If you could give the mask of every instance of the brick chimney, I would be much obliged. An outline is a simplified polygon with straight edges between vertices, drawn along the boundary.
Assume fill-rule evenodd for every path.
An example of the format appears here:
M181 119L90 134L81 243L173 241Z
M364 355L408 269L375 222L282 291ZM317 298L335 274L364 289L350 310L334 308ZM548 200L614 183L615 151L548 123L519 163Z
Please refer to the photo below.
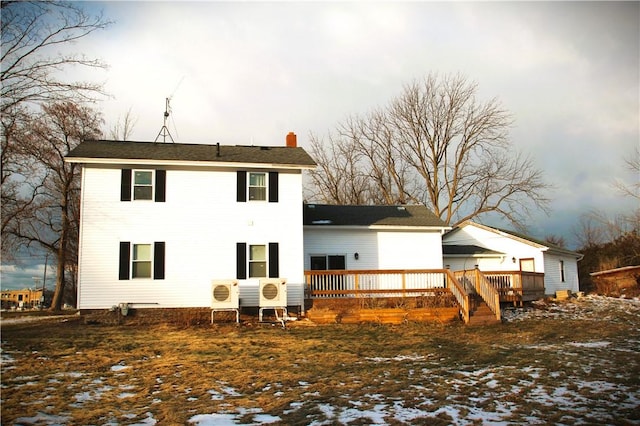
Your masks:
M289 147L293 148L297 147L297 137L295 133L293 132L289 132L286 137L286 146Z

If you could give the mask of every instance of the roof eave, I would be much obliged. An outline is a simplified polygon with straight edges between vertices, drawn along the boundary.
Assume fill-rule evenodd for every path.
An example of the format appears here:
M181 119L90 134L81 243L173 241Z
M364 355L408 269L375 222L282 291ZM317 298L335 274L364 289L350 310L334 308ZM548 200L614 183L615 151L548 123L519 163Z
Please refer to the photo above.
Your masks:
M422 226L400 225L346 225L324 224L305 224L304 227L308 228L339 229L366 230L400 230L441 232L449 228L446 227L436 226Z
M161 166L204 167L237 168L258 168L281 169L302 170L307 169L311 170L316 168L316 165L300 164L262 163L238 162L204 161L166 160L142 159L120 158L104 158L82 157L65 157L65 162L82 164L105 165L120 165Z

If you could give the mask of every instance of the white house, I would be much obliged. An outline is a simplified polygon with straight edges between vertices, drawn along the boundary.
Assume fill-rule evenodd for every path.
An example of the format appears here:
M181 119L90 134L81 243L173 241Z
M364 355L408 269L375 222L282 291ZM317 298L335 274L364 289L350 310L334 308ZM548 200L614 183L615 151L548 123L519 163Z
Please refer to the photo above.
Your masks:
M258 279L268 277L282 278L302 291L304 279L302 193L302 170L315 168L315 161L301 148L297 147L295 134L289 133L286 146L273 147L106 141L85 141L69 153L65 161L82 164L81 222L78 269L78 309L105 309L123 303L152 307L210 307L213 280L238 280L241 306L258 306Z
M552 295L561 290L579 291L577 262L582 259L582 255L514 232L497 229L470 221L466 221L443 236L443 253L445 267L454 270L465 270L477 268L483 271L500 272L517 271L543 273L544 277L545 294Z
M323 270L339 269L362 270L415 269L443 269L442 244L442 234L451 228L447 225L424 206L357 206L304 204L304 267L308 270Z

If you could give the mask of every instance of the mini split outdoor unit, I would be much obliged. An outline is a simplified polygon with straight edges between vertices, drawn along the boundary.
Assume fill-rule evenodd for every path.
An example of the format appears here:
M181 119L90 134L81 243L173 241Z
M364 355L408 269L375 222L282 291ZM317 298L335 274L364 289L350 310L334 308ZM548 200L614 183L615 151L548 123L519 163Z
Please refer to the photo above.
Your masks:
M212 280L212 298L211 309L239 309L239 288L237 280Z
M275 278L271 279L260 279L259 298L259 308L287 307L287 293L286 280L281 278Z

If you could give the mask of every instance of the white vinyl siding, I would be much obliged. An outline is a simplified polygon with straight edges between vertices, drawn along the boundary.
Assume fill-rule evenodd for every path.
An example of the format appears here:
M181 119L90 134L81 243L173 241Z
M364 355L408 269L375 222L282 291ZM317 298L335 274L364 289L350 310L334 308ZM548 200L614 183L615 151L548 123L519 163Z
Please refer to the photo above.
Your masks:
M410 231L370 229L342 229L338 227L326 228L322 226L305 226L304 236L305 264L305 269L310 269L310 260L312 255L325 254L345 254L346 269L358 270L377 269L442 269L442 252L441 233L437 231ZM355 253L358 253L358 259L355 259Z
M279 203L236 203L236 170L212 169L183 170L168 168L166 182L166 203L124 203L120 201L120 168L84 167L81 203L82 225L80 243L78 308L83 309L109 308L123 302L157 303L156 307L208 307L211 299L211 279L233 279L236 275L236 242L275 241L279 243L279 275L292 284L304 282L303 261L302 190L301 173L297 171L279 171L279 182L281 194ZM161 280L118 280L119 246L120 241L143 242L162 241L166 243L165 264L165 278ZM258 284L256 279L240 280L241 293L243 286Z
M556 254L547 253L545 256L545 271L545 293L548 295L555 295L555 291L565 290L569 290L573 292L579 291L577 264L575 258L573 258ZM560 262L563 262L564 266L564 281L562 281L562 274L560 268Z

